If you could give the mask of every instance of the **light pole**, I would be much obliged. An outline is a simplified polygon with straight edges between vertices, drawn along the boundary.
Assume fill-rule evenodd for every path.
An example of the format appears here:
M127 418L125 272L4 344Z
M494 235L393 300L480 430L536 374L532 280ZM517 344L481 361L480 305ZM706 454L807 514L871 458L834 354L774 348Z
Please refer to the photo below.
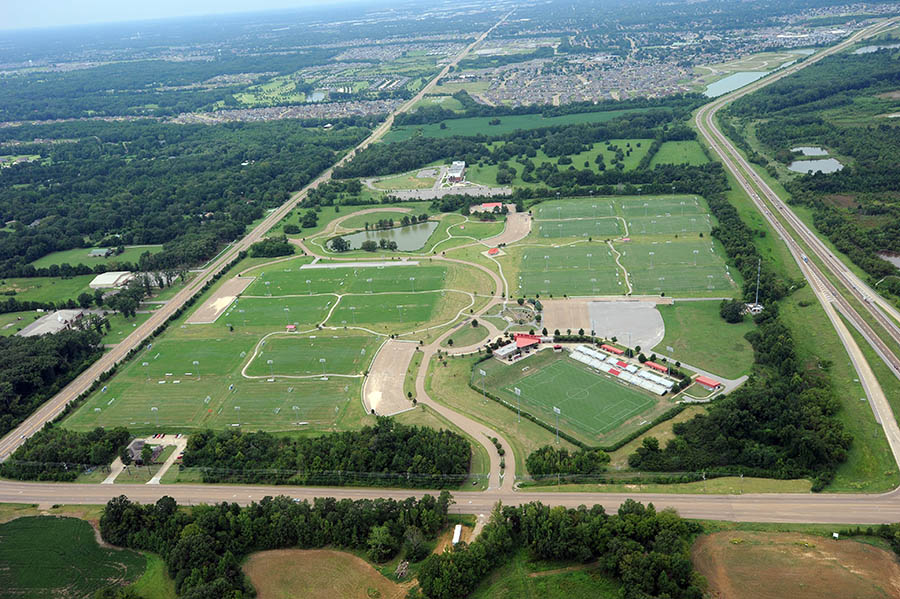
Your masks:
M235 406L234 408L237 414L237 418L238 422L237 423L240 428L241 421L240 420L240 406Z
M696 267L697 263L697 255L699 254L699 250L695 250L697 249L693 250L694 258L694 264Z
M192 363L195 368L197 371L198 381L200 378L199 365L199 361L195 360Z
M655 252L651 251L649 252L650 260L650 267L649 267L652 271L653 267L653 257L655 254Z
M515 386L514 391L514 392L517 398L517 425L520 421L521 416L520 405L520 398L521 392L520 388L516 387Z
M587 253L586 256L588 260L588 270L590 271L591 268L590 263L591 262L590 260L592 257L592 253Z
M415 292L415 277L410 277L409 279L412 285L412 290L414 294Z
M311 295L311 280L307 279L306 282L308 286L308 294Z
M326 358L320 358L319 361L322 365L323 371L323 378L325 377L326 373Z
M479 372L482 378L482 383L483 395L486 402L485 380L486 372L486 371L482 369L479 369Z
M559 444L559 416L561 412L559 408L554 406L553 410L556 416L556 443Z
M355 326L355 314L356 306L350 306L349 309L351 311L351 315L354 326Z
M155 417L155 424L157 428L159 427L158 416L158 408L154 406L155 407L151 407L151 413L152 411Z
M273 369L273 362L275 362L271 359L269 359L268 358L267 363L270 367L270 378L274 378Z

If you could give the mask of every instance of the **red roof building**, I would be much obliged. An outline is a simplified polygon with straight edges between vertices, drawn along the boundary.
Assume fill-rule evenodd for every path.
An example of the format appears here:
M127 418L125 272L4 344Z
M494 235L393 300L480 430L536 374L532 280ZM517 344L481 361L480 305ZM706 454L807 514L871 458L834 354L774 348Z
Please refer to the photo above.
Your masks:
M291 324L286 326L286 330L290 332L296 331L296 325Z
M628 367L628 363L620 360L615 363L621 368L626 368Z
M499 248L490 248L487 253L491 256L497 255L499 252Z
M482 203L480 206L482 210L488 211L492 211L496 208L497 209L502 209L502 203L498 202L493 202L491 203Z
M515 340L517 348L521 349L540 344L540 337L536 335L533 335L521 333L515 335Z
M622 355L625 353L624 351L609 345L604 344L599 347L606 351L615 355Z
M701 375L694 380L701 385L711 390L714 390L722 386L722 383L710 378Z
M648 367L659 372L666 373L668 372L668 368L655 362L647 361L644 365Z
M615 369L610 368L609 373L610 374L614 376L618 376L620 373L620 371Z

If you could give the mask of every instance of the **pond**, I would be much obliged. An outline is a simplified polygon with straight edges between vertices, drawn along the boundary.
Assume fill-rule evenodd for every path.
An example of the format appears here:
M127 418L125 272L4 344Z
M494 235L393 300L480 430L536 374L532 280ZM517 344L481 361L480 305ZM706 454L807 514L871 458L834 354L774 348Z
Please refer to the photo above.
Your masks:
M895 253L891 252L879 252L878 256L894 265L900 269L900 254Z
M342 236L350 245L351 249L359 249L364 241L371 240L378 242L382 239L396 242L400 251L414 251L422 248L438 225L438 221L426 221L426 222L408 226L382 230L364 231Z
M708 97L717 97L735 90L760 79L769 73L769 71L749 71L747 72L738 72L713 83L709 85L703 94Z
M900 43L896 44L878 45L870 45L859 48L852 53L855 55L873 53L879 50L884 49L900 48Z
M826 159L793 161L787 168L794 172L810 174L819 171L826 174L836 172L842 170L843 166L839 161L833 158Z
M326 99L326 93L319 91L315 91L308 95L306 101L309 102L320 102Z
M791 148L791 152L801 152L805 156L828 156L828 151L824 149L819 147L809 146L800 146L798 147Z

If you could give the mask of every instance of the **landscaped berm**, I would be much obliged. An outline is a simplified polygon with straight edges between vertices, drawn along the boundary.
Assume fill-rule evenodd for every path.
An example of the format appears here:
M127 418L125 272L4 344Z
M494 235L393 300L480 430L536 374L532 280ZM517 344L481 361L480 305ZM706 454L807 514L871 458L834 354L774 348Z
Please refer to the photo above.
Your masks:
M257 592L258 599L330 599L334 598L349 599L398 599L405 596L409 585L395 584L364 560L349 553L330 550L303 550L287 549L261 552L251 555L244 564L243 568Z
M719 599L838 599L867 599L900 597L900 566L891 551L851 540L839 540L795 533L780 533L725 531L699 537L693 546L692 559L697 569L708 581L710 596Z

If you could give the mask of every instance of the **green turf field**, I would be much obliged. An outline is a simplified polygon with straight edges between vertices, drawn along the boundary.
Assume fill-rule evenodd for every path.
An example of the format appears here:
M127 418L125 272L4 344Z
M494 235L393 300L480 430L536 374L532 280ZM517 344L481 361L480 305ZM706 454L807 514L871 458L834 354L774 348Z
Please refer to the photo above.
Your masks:
M615 205L617 201L621 202L620 198L582 197L542 202L533 207L533 217L537 220L583 218L589 218L610 217L616 215Z
M146 569L146 558L135 551L102 548L98 545L91 524L83 520L72 518L40 517L22 517L0 525L0 596L36 599L53 599L63 597L90 597L98 590L107 586L134 582Z
M524 130L584 123L601 123L628 114L642 111L642 109L626 109L609 111L581 113L545 118L541 114L506 116L500 117L499 125L488 125L494 117L474 117L445 120L446 128L440 129L441 123L402 126L394 128L383 138L387 142L402 141L417 135L428 137L440 137L486 135L503 135L518 130Z
M267 296L304 295L320 293L354 293L413 292L441 289L444 285L447 269L442 266L396 266L324 268L300 269L291 260L248 273L249 277L256 274L257 278L244 293L243 296Z
M352 375L360 374L367 369L383 339L367 334L356 334L334 335L327 331L322 331L315 334L305 334L287 333L274 335L264 340L262 345L246 370L248 376L268 376L272 375L307 376L321 375L325 373Z
M618 236L624 233L624 229L617 218L604 217L596 219L592 218L553 220L536 220L538 237L555 239L575 237L605 239Z
M607 246L601 243L593 243L558 248L550 247L543 248L527 247L522 254L518 285L518 294L530 296L537 294L544 296L551 295L600 295L626 293L620 269L616 267L612 254Z
M226 328L230 325L234 327L262 327L268 332L292 324L301 329L313 326L322 322L337 299L333 294L290 297L240 297L219 317L213 327Z
M669 141L662 144L659 150L654 156L650 164L651 168L659 164L679 164L700 165L707 164L709 160L698 142L694 140L686 141Z
M163 245L150 245L148 246L132 246L126 247L124 253L106 258L90 257L89 254L92 248L81 248L51 253L31 263L35 268L42 268L67 263L74 266L80 264L91 266L116 262L122 262L137 263L141 255L146 252L153 254L162 251Z
M445 294L439 291L423 293L390 293L344 296L327 322L328 326L355 325L371 325L379 323L404 324L404 330L410 330L430 320L438 302Z
M670 295L681 295L693 293L719 292L729 295L739 290L724 263L724 251L717 248L711 239L683 239L655 242L634 242L619 244L616 249L623 255L620 260L628 271L635 294L657 294L663 292Z
M630 198L621 200L618 207L628 223L629 235L667 235L687 233L711 232L713 222L705 202L702 198L691 196L669 196L664 197Z
M615 381L608 375L598 374L562 355L543 351L532 357L510 364L493 360L477 365L473 373L473 383L480 388L480 368L486 371L485 383L487 388L495 392L512 405L520 401L522 409L550 424L557 422L553 407L560 408L560 428L571 432L588 442L597 443L635 417L652 410L661 399ZM516 387L520 389L521 395L514 394Z

